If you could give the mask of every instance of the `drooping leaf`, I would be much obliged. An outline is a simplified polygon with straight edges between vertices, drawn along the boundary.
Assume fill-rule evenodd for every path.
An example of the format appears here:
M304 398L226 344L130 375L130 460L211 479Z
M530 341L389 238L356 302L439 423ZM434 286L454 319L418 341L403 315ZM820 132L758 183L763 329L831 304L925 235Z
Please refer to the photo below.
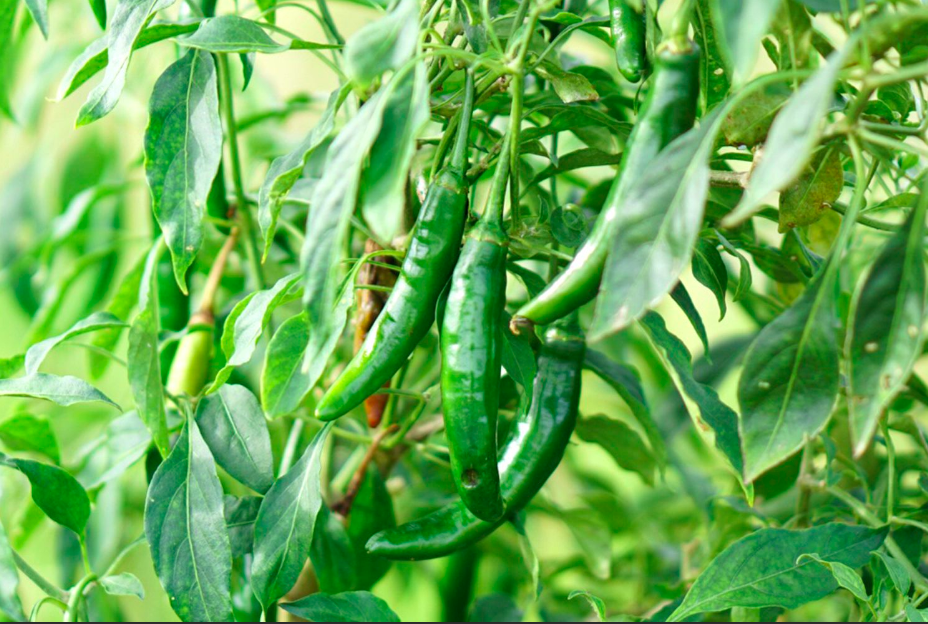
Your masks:
M82 535L87 524L91 510L89 497L84 489L73 476L61 468L29 460L9 457L0 453L0 465L20 471L30 482L33 502L53 521L71 530L78 535Z
M281 53L290 49L289 45L280 44L274 41L257 22L235 15L223 15L203 20L196 32L189 36L178 39L178 43L186 47L190 47L214 53L223 53L242 54L259 52L269 54Z
M166 70L156 83L150 103L150 120L145 137L145 155L146 173L151 192L153 209L173 260L175 277L182 291L187 292L186 273L194 261L202 243L202 231L207 199L222 158L223 129L220 119L216 68L212 55L205 51L191 50Z
M145 530L155 567L162 585L170 598L172 610L184 621L228 622L233 620L230 590L232 567L231 547L225 527L222 489L211 454L195 422L187 422L172 452L154 474L147 495L145 513Z
M686 316L700 340L703 346L705 354L709 354L710 348L707 330L700 314L682 281L674 289L671 293L671 297Z
M606 611L605 602L600 598L587 591L573 591L568 596L569 601L578 598L583 598L590 606L601 623L606 620Z
M102 81L93 89L79 113L77 125L82 126L93 122L107 115L116 106L125 85L129 64L136 40L150 17L156 13L173 5L176 0L119 0L108 28L106 43L107 47L107 64Z
M40 399L50 401L62 406L68 406L80 403L95 402L102 402L117 408L120 407L98 390L83 380L69 376L60 376L42 373L11 379L0 379L0 397L19 397Z
M107 576L99 580L100 587L109 595L116 596L124 596L135 597L141 600L145 599L145 592L140 580L134 575L130 573L123 573L115 575Z
M733 82L736 88L744 84L750 77L756 66L762 38L766 35L779 8L782 0L712 0L712 15L716 23L722 45L721 49L726 57L727 64L732 68Z
M855 454L859 456L865 452L885 410L904 388L922 351L925 342L924 323L928 309L924 248L925 216L928 211L928 186L908 221L906 227L891 237L870 269L854 298L845 350L848 372L848 406Z
M250 295L237 304L225 321L221 342L222 350L227 359L226 365L221 369L207 394L215 393L226 383L235 368L249 362L256 351L257 345L275 310L283 301L298 281L300 275L291 275L280 279L273 287Z
M237 385L225 385L216 394L205 397L198 405L196 420L205 440L218 464L238 481L261 493L267 492L274 483L274 470L270 436L265 418L257 399L248 389Z
M602 415L595 415L579 419L576 430L578 437L586 442L597 444L609 454L621 469L639 474L647 485L654 485L657 462L651 450L640 437L637 432L621 421Z
M695 250L693 262L693 273L695 278L715 295L720 311L720 320L725 318L727 311L727 302L726 297L728 286L728 270L715 243L705 239L700 239Z
M48 39L49 30L48 9L48 0L26 0L26 5L39 28L44 38Z
M844 172L838 147L833 145L824 148L817 154L810 165L797 181L783 192L780 197L779 232L784 233L799 226L806 226L816 223L824 217L840 196L844 187Z
M709 185L709 162L722 117L717 112L704 119L700 127L684 135L669 145L632 184L628 197L618 217L620 223L606 265L597 306L590 332L590 340L595 342L620 331L639 319L670 293L689 264L701 229Z
M734 228L758 212L769 194L783 190L799 176L811 160L815 148L820 142L826 115L834 97L834 90L839 71L844 65L848 52L854 46L846 46L843 50L834 54L825 66L798 90L778 115L771 128L769 137L764 149L764 156L753 172L749 185L740 203L722 222L723 227Z
M57 336L50 338L32 346L26 353L24 367L27 375L32 375L38 373L40 367L47 356L55 347L63 342L84 334L90 333L105 329L123 328L128 325L108 312L98 312L77 323L65 332Z
M839 586L829 570L812 561L798 562L802 554L816 553L823 559L842 563L852 568L858 568L866 564L871 552L882 544L888 532L886 528L876 529L833 523L801 531L777 529L763 529L736 542L719 555L698 578L680 606L667 621L679 622L699 613L722 611L736 606L752 608L775 606L792 609L830 594Z
M400 0L387 15L365 26L349 39L344 50L346 75L364 89L378 77L387 71L397 69L414 55L419 34L419 3L415 0Z
M262 406L269 417L273 418L292 413L311 389L308 375L302 371L304 357L311 332L307 314L303 313L286 320L277 331L269 344L262 376L261 391Z
M824 560L817 554L804 554L799 557L797 563L804 563L808 561L812 561L823 566L831 572L835 580L839 586L849 591L857 598L865 602L869 600L863 580L856 571L843 563L836 561L828 561Z
M139 314L130 328L127 361L127 371L130 385L139 416L151 433L153 440L163 457L167 457L170 452L165 406L164 387L162 381L159 345L159 315L157 274L160 257L164 246L159 240L148 254L139 289L138 302Z
M399 618L384 601L368 592L348 592L334 595L320 594L315 594L291 603L280 605L284 610L296 616L309 621L352 622L400 622Z
M309 159L331 134L335 126L335 116L350 92L348 86L330 94L328 104L318 123L302 142L291 152L278 158L272 163L267 176L259 192L258 221L265 239L264 256L266 258L276 232L278 218L283 202L302 174Z
M913 582L905 566L892 556L881 550L876 553L885 566L896 589L904 596L908 594Z
M100 437L90 443L82 452L83 464L77 475L78 480L87 490L93 490L121 476L125 471L143 458L151 445L152 438L137 412L130 412L110 422Z
M55 436L48 419L25 413L16 413L0 422L0 441L8 450L16 452L32 452L46 456L56 464L60 464L60 454L58 442Z
M107 23L107 8L105 0L89 0L89 3L100 28L105 30Z
M322 450L331 426L327 425L317 434L300 459L286 474L280 477L268 492L261 507L255 526L254 560L252 570L252 588L265 609L285 595L294 585L310 553L315 523L323 502L320 482Z

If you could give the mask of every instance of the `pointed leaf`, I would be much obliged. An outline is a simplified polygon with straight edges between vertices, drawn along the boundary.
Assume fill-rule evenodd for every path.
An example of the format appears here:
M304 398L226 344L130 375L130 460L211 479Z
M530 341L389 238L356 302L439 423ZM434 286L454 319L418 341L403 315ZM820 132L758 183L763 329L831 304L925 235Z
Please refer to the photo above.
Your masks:
M261 386L261 398L264 409L269 417L273 418L292 413L297 408L311 388L308 375L302 371L305 352L310 338L310 327L307 313L302 313L289 319L281 325L270 342L267 352Z
M39 28L44 38L48 39L49 30L48 11L48 0L26 0L26 5Z
M835 561L828 561L824 560L817 554L804 554L799 557L796 563L804 563L808 561L813 561L829 570L832 574L839 586L849 591L857 598L867 603L869 598L862 579L856 571L845 564Z
M366 88L378 77L387 71L397 69L412 57L415 51L419 34L419 3L415 0L400 0L391 12L378 20L367 25L350 38L345 47L345 69L348 76L362 88Z
M155 567L162 585L170 598L172 608L183 621L207 621L224 622L233 621L232 604L230 592L232 565L231 549L223 515L223 495L213 459L195 422L188 421L172 452L156 471L149 487L145 512L145 530Z
M178 43L183 46L195 48L214 53L230 53L243 54L259 52L271 54L283 52L290 49L289 45L279 44L273 40L257 22L234 15L224 15L204 20L197 31L188 37L178 39Z
M725 318L727 311L727 303L726 296L728 285L728 269L718 249L714 243L705 239L700 239L695 250L693 262L693 273L695 278L715 295L720 309L720 320Z
M138 578L132 574L128 573L108 576L99 580L100 587L109 595L116 596L129 596L144 600L145 596L144 588Z
M750 77L755 68L763 37L767 34L782 0L712 0L712 16L717 28L722 45L721 49L725 55L727 64L733 68L733 82L736 87L743 85Z
M25 413L17 413L0 422L0 441L11 451L18 452L22 451L43 454L56 464L60 464L60 453L58 443L48 419Z
M26 352L24 364L26 375L36 374L47 355L58 345L63 342L82 335L105 329L118 328L123 328L128 325L108 312L98 312L77 323L64 333L34 345Z
M140 419L137 412L129 412L111 422L99 438L90 443L82 453L85 462L76 477L87 490L93 490L124 474L126 470L141 460L146 454L152 442L151 434Z
M40 373L18 378L0 380L0 396L32 398L50 401L62 406L68 406L80 403L95 402L102 402L117 408L120 407L98 390L83 380L72 377Z
M577 435L581 440L598 445L609 454L621 469L639 474L646 484L653 486L657 462L651 450L640 437L637 432L621 421L601 415L580 418L576 428Z
M280 605L284 610L298 617L309 621L324 622L400 622L399 618L384 601L368 592L346 592L337 595L318 594L312 595L295 602Z
M80 535L84 532L91 510L89 497L83 487L69 473L57 467L33 461L9 457L0 453L0 464L19 471L30 481L33 501L50 519Z

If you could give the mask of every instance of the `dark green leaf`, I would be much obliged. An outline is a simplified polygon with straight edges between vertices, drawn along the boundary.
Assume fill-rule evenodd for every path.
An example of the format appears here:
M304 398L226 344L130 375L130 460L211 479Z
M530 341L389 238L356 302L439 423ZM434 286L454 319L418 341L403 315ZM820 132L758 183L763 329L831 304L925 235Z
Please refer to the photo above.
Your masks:
M98 24L100 28L105 30L107 22L107 11L106 0L89 0L90 5Z
M412 57L415 51L419 34L419 3L415 0L400 0L389 14L367 25L350 38L345 47L345 70L348 76L361 87L365 88L384 72L397 69Z
M928 192L926 190L904 229L892 236L872 266L854 298L845 352L848 369L848 404L855 454L860 455L866 450L884 412L904 388L922 351L925 342L924 323L928 309L924 248L925 216L928 211Z
M62 406L68 406L80 403L93 402L104 402L116 408L120 407L112 401L101 392L83 380L72 377L38 373L38 374L17 378L0 380L0 396L33 398L50 401Z
M292 614L309 621L324 622L400 622L398 617L383 600L367 592L347 592L334 595L318 594L312 595L295 602L281 605L283 609Z
M100 587L109 595L116 596L129 596L144 600L145 596L144 588L138 578L129 572L116 575L107 576L99 580Z
M333 594L356 589L356 567L356 556L355 547L343 523L336 514L323 505L314 531L310 557L322 593ZM356 512L352 509L352 521Z
M833 145L822 149L795 183L783 191L780 197L779 230L782 234L799 226L808 226L821 220L838 200L844 188L844 172L838 147Z
M700 613L722 611L735 606L758 608L775 606L792 609L831 594L838 586L831 573L818 564L810 561L796 562L802 554L816 553L824 559L842 563L855 569L866 564L872 551L881 546L889 529L872 529L835 523L800 531L764 529L736 542L715 559L699 577L680 606L667 621L681 621Z
M568 596L568 600L573 600L576 598L582 598L590 605L600 622L605 621L606 615L606 608L603 600L587 591L573 591Z
M19 577L13 554L5 528L0 522L0 614L5 615L15 621L27 621L18 593Z
M355 589L370 589L386 574L390 567L390 561L367 553L366 546L370 538L378 532L395 527L397 523L392 498L378 469L372 465L367 472L353 505L347 531L354 545L356 585Z
M267 494L259 512L255 527L254 560L252 570L252 586L260 602L266 608L284 596L296 582L310 553L315 523L322 504L321 480L321 455L331 425L327 425L317 434L300 459L286 475L281 476Z
M744 84L751 76L756 66L762 38L766 35L779 8L782 0L712 0L712 15L718 30L722 50L726 57L727 63L732 68L733 82L736 88Z
M577 425L576 432L579 438L587 442L599 445L609 454L620 468L639 474L646 483L653 486L657 461L648 445L641 439L637 432L621 421L602 415L581 418Z
M701 238L695 249L693 264L693 273L695 278L715 295L720 311L720 320L725 318L727 307L726 295L728 286L728 269L716 245L711 241Z
M728 145L739 146L743 145L753 147L765 141L772 125L778 113L790 98L791 92L787 87L778 84L753 91L732 108L722 127L722 133Z
M904 596L908 595L910 589L912 585L913 581L904 565L890 555L882 551L875 552L884 564L897 591Z
M27 375L38 373L40 367L47 356L56 346L63 342L82 335L105 329L122 328L128 325L108 312L98 312L77 323L63 334L50 338L32 346L26 353L24 367Z
M137 38L152 15L173 5L176 0L119 0L107 32L106 42L108 57L106 68L103 79L89 95L78 116L77 125L82 126L93 122L107 115L116 105L124 88L131 55Z
M194 261L202 243L202 231L207 199L222 158L223 131L220 119L216 69L212 54L202 51L192 50L166 70L156 83L150 103L150 120L145 137L145 153L146 173L151 190L153 210L172 256L176 279L183 292L187 292L186 273Z
M230 53L234 54L261 53L271 54L284 52L290 49L289 45L279 44L269 37L263 28L257 23L251 20L234 15L224 15L204 20L196 32L189 36L178 39L178 43L183 46L195 48L213 53Z
M270 342L266 356L261 385L261 398L263 407L269 417L273 418L292 413L312 388L307 374L302 371L304 357L310 337L310 327L307 313L303 313L289 319L281 325Z
M33 501L50 519L80 535L84 532L91 510L89 497L83 487L69 473L57 467L33 461L8 457L0 453L0 464L19 471L30 481Z
M248 389L237 385L225 385L216 394L203 398L198 405L196 420L205 440L218 464L235 479L261 493L267 492L274 483L274 470L270 436L265 418L257 399Z
M204 621L227 622L233 620L230 590L232 566L231 546L225 526L222 489L211 454L195 422L188 421L172 452L156 471L149 487L145 511L145 530L155 567L162 585L170 598L172 608L183 621Z
M89 444L83 453L84 463L77 476L82 485L89 490L95 489L122 475L125 471L143 458L151 445L152 438L137 412L129 412L111 422L101 436Z
M46 418L34 416L26 413L17 413L0 422L0 440L10 451L19 452L32 452L46 456L56 464L60 464L60 456L59 445L49 422Z
M854 570L848 566L837 561L828 561L824 560L816 554L804 554L799 557L797 564L806 563L812 561L824 567L830 571L839 586L849 591L857 598L865 602L869 600L863 581L859 574Z
M702 318L685 287L681 281L674 289L671 294L673 300L684 313L687 317L693 327L703 346L705 352L708 356L710 349L708 335Z
M227 495L224 500L224 515L232 552L233 558L238 558L251 553L253 549L254 535L254 526L263 498L255 496L247 496L239 498Z

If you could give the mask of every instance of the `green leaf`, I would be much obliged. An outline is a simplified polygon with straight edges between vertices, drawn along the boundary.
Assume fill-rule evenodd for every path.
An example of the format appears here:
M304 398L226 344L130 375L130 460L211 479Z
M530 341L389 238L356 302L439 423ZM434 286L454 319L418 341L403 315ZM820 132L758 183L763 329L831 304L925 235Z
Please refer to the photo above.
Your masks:
M667 329L664 319L656 313L650 313L642 320L642 324L661 362L672 380L700 434L704 434L710 431L714 433L716 446L726 457L739 476L743 473L742 445L738 427L738 415L721 400L713 388L698 382L694 379L691 356L685 345Z
M802 554L796 562L800 564L811 561L823 566L830 571L837 582L839 586L851 592L855 597L864 602L868 602L869 598L862 579L858 573L853 569L842 563L835 561L825 561L817 554Z
M722 128L722 133L728 145L739 146L743 145L753 147L764 142L778 113L790 98L791 92L787 87L781 84L777 84L753 91L732 108L726 118Z
M577 425L576 432L581 440L598 445L604 449L622 469L639 474L647 484L653 486L657 461L648 445L642 440L636 431L621 421L602 415L596 415L581 418Z
M123 573L116 575L107 576L99 580L100 587L109 595L116 596L129 596L144 600L145 596L144 588L138 578L130 573Z
M581 598L587 601L587 602L593 610L600 622L604 622L606 618L606 608L603 600L587 591L573 591L568 596L568 601L573 600L576 598Z
M274 160L259 193L258 221L265 239L264 256L266 260L276 232L278 219L284 200L301 176L306 165L319 148L331 134L335 126L335 117L352 89L347 86L330 94L327 106L318 123L302 142L291 152Z
M274 470L270 436L265 418L257 399L246 387L235 385L222 386L217 394L203 398L198 405L196 419L205 440L218 464L235 479L261 493L267 492L274 483Z
M374 534L397 526L392 497L378 468L372 465L368 470L353 505L347 531L354 545L354 564L356 580L356 589L370 589L390 570L391 561L367 553L366 548L367 543Z
M33 501L50 519L79 535L83 534L91 512L90 501L87 493L75 478L61 468L29 460L14 458L0 454L0 465L20 471L30 482Z
M674 289L671 293L672 299L685 314L703 345L704 353L708 356L710 349L708 335L702 317L691 298L688 291L681 281Z
M14 49L14 30L19 4L19 0L0 0L0 61L5 65L12 62L11 56ZM10 81L8 75L2 75L0 81L0 112L8 117L12 117L9 100Z
M892 556L881 550L875 553L883 562L897 591L904 596L907 596L912 585L913 581L905 567L897 560Z
M25 361L25 356L20 354L9 358L0 358L0 379L4 379L13 376L23 368Z
M907 616L909 622L928 622L928 610L919 610L910 604L905 607L906 616Z
M284 322L272 338L268 347L262 378L261 389L262 406L269 417L274 418L294 412L312 387L307 374L302 371L305 352L310 338L310 327L307 313L302 313L291 318Z
M25 2L28 9L44 37L47 41L49 32L48 9L48 0L26 0Z
M521 622L524 618L523 612L510 596L502 594L492 594L475 599L468 618L468 622Z
M717 22L713 17L712 0L696 0L695 13L693 23L696 42L702 52L700 56L700 81L701 89L704 95L702 110L711 111L726 98L731 90L731 73L730 68L726 66L726 59L722 49Z
M893 235L883 248L854 297L845 350L848 373L848 404L855 455L859 456L865 452L878 426L880 417L904 388L923 349L925 342L924 323L928 310L925 262L924 254L925 216L928 211L928 190L926 190L904 229Z
M19 576L8 537L2 523L0 523L0 613L15 621L26 621L26 617L23 611L23 607L17 592L19 583Z
M148 492L145 511L145 530L155 567L162 585L170 598L172 610L184 621L206 621L227 622L233 620L230 590L232 566L231 548L225 526L222 489L211 454L195 422L188 421L171 453L154 474Z
M227 495L224 500L224 515L227 529L229 536L233 558L239 558L253 551L254 533L254 527L263 498L255 496L245 496L240 498Z
M295 584L310 553L315 524L322 505L321 476L321 457L325 441L331 428L331 424L325 427L317 434L300 459L287 474L280 477L268 492L259 512L255 527L254 559L252 569L252 588L265 609L285 595Z
M246 364L250 361L256 351L257 345L264 331L270 322L274 311L279 307L299 280L300 275L289 275L279 280L272 288L253 293L238 303L225 321L221 342L222 350L227 359L226 365L221 369L207 394L215 393L225 384L236 367Z
M418 63L414 70L399 78L384 106L382 128L371 149L369 161L362 175L360 211L365 221L379 240L392 241L400 232L403 212L407 200L406 191L409 179L409 170L416 151L416 141L424 126L430 119L428 78L425 63Z
M127 371L130 385L139 416L150 432L154 442L164 458L170 453L170 447L165 409L164 387L162 381L159 345L159 314L157 277L158 265L163 248L163 243L159 240L148 254L140 283L138 304L139 314L130 328L127 361Z
M739 87L748 81L756 67L762 39L766 35L781 4L781 0L712 0L712 16L716 23L722 50L728 65L732 68L734 87Z
M724 228L734 228L753 216L763 207L768 195L782 190L798 178L812 159L814 150L820 142L827 113L834 100L834 90L838 75L853 45L849 45L832 56L825 67L820 70L796 92L777 117L771 128L769 137L765 145L763 158L754 170L748 187L740 203L721 223Z
M395 7L385 16L365 26L349 39L344 49L345 71L349 78L362 88L367 88L374 80L387 71L398 69L415 54L419 33L419 3L415 0L399 0Z
M90 5L99 26L105 30L107 23L107 11L106 0L89 0Z
M98 390L83 380L72 377L40 373L18 378L0 380L0 396L32 398L46 400L62 406L68 406L80 403L95 402L102 402L117 408L120 407Z
M838 146L833 145L822 149L799 179L780 195L779 232L784 233L797 227L811 225L821 220L838 200L844 188L844 171Z
M550 82L558 97L566 104L572 104L577 102L598 101L600 96L590 81L584 76L580 74L566 71L553 62L543 62L536 70L541 78Z
M315 594L294 602L280 605L284 610L298 617L309 621L324 622L400 622L399 618L384 601L368 592L347 592L335 595Z
M137 412L129 412L111 422L100 436L89 444L82 453L83 464L77 475L79 481L87 490L93 490L119 477L144 457L151 445L152 438Z
M354 590L357 582L356 577L356 557L355 547L343 523L336 514L323 505L314 532L310 555L311 562L319 584L320 592L328 594ZM355 511L352 507L351 519L354 520Z
M623 330L660 302L676 285L682 272L689 266L701 228L709 186L709 161L722 118L717 112L704 119L700 127L684 135L669 145L632 184L626 201L618 216L619 224L606 265L597 306L590 332L590 340L596 342Z
M0 440L10 451L19 452L32 452L46 456L56 464L60 464L60 454L58 442L55 436L48 419L25 413L16 413L0 422Z
M700 239L696 247L693 260L693 273L695 278L715 295L720 311L720 320L724 319L727 312L727 303L726 296L728 285L728 269L716 245L711 241L704 239Z
M188 37L179 38L177 42L182 46L195 48L213 53L229 53L236 54L259 53L273 54L284 52L290 49L289 45L279 44L272 39L259 24L251 20L234 15L225 15L204 20L197 31Z
M145 156L146 174L151 191L153 210L172 256L175 276L182 291L187 294L186 273L194 261L202 243L202 232L207 200L222 157L223 131L220 118L216 68L212 55L204 51L192 50L166 70L156 83L150 103L150 120L145 137Z
M107 115L116 106L125 85L130 60L135 42L148 20L156 13L173 5L176 0L119 0L108 28L106 43L108 52L106 69L102 81L93 89L79 113L77 126L87 125Z
M24 365L26 374L31 375L38 373L40 367L47 356L55 347L63 342L82 335L105 329L118 328L123 328L128 325L108 312L98 312L77 323L64 333L34 345L26 352Z
M59 85L55 100L60 102L73 93L95 75L107 67L109 56L108 48L109 36L103 36L93 42L73 61ZM140 33L133 46L133 50L138 50L158 42L195 31L199 25L198 21L193 23L173 24L158 24L147 27Z
M800 555L816 552L824 559L859 568L867 563L870 553L882 544L888 532L888 528L876 529L833 523L805 530L763 529L734 543L718 556L698 578L681 604L667 621L682 621L697 614L721 611L735 607L759 608L776 606L793 609L831 594L839 586L831 573L814 562L798 562Z

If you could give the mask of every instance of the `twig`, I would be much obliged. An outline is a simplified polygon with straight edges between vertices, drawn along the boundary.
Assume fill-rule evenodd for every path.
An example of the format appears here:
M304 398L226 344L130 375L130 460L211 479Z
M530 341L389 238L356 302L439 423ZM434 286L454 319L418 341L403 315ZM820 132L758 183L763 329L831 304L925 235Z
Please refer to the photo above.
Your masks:
M399 429L398 425L393 425L379 431L372 441L366 453L352 478L345 495L342 500L336 503L332 506L332 510L344 517L349 517L353 504L361 488L368 469L379 449L380 445L384 439Z

